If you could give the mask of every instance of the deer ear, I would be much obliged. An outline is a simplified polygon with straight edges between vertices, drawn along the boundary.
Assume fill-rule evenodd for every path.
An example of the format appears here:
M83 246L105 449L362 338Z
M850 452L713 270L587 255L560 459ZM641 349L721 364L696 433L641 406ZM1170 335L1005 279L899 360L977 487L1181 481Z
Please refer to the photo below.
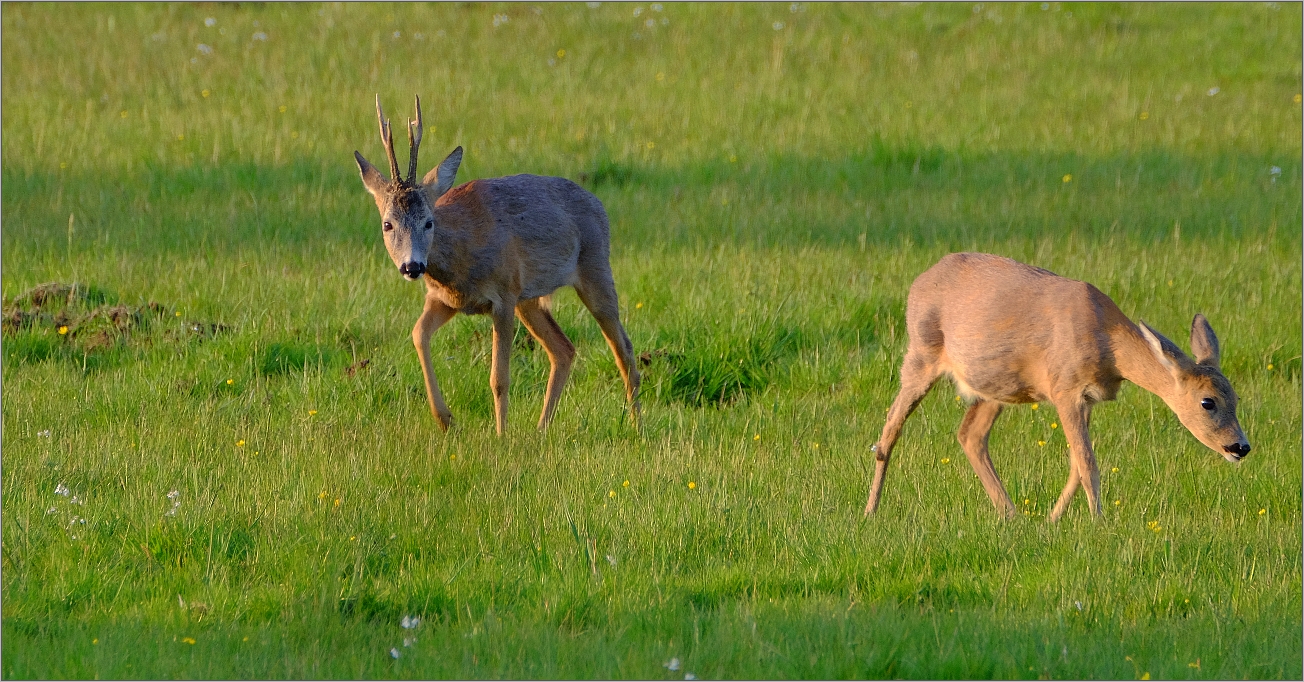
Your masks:
M365 188L375 197L379 197L381 192L388 187L389 183L380 172L365 159L359 152L355 151L355 159L358 165Z
M430 202L432 203L452 188L463 156L463 148L458 146L435 168L428 172L423 179L422 183L426 190Z
M1170 372L1176 374L1179 369L1181 360L1185 358L1179 347L1143 321L1138 321L1137 325L1141 335L1158 361Z
M1202 314L1198 314L1193 318L1190 341L1193 358L1196 363L1218 368L1220 360L1220 345L1215 333L1206 318Z

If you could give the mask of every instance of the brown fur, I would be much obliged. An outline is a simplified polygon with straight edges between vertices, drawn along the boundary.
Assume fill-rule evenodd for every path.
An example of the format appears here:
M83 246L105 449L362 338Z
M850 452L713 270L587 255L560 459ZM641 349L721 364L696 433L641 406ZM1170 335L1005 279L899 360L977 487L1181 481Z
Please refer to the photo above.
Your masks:
M1070 477L1049 518L1058 520L1080 484L1093 514L1100 515L1099 474L1087 427L1094 404L1114 399L1124 379L1160 396L1188 430L1204 444L1234 462L1250 451L1235 415L1237 396L1219 368L1218 340L1202 314L1195 317L1192 327L1193 360L1143 322L1134 325L1107 296L1091 285L998 256L973 253L948 254L913 282L907 299L908 349L901 369L901 388L890 409L880 438L875 446L876 470L865 514L876 511L891 453L906 419L941 375L950 375L960 394L971 402L957 436L970 462L998 510L1010 515L1016 511L992 464L987 448L988 434L1004 404L1051 402L1058 412L1070 450ZM1201 405L1207 399L1213 410Z

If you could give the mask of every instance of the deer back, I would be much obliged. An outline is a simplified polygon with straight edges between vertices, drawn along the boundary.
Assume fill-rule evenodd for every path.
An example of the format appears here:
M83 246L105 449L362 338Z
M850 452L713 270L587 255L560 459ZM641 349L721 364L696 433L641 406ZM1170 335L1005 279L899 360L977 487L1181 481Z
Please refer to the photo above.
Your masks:
M1092 393L1095 399L1112 399L1120 380L1112 359L1109 327L1128 321L1108 297L1093 286L1003 257L972 253L949 254L916 279L910 290L907 305L907 327L911 350L938 359L941 370L952 375L963 393L988 399L1015 403L1048 399L1054 393L1075 388Z
M564 178L524 174L471 181L452 189L435 200L433 212L438 229L429 248L430 276L470 302L530 298L547 295L559 287L574 284L586 266L600 261L605 267L609 256L609 226L601 201L586 190Z

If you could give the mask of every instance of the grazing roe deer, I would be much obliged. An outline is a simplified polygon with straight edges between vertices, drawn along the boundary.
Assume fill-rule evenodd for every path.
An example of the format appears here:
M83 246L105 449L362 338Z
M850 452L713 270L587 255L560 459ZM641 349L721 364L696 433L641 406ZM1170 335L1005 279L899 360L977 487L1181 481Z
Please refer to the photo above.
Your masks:
M960 394L971 401L957 435L969 461L997 509L1010 516L1016 511L994 468L988 452L988 435L1004 404L1050 401L1058 411L1070 452L1070 475L1049 519L1058 520L1081 484L1093 515L1100 516L1099 473L1087 427L1094 403L1113 399L1124 379L1160 396L1197 439L1230 461L1240 461L1251 449L1236 417L1237 396L1219 368L1219 342L1204 315L1195 315L1191 331L1192 359L1143 321L1135 324L1103 293L1088 283L1076 281L1004 257L975 253L948 254L914 281L908 294L906 316L908 347L901 370L901 388L888 412L880 438L873 448L877 464L865 514L877 509L890 456L905 421L941 374L950 375Z
M563 286L572 285L582 302L595 317L615 357L635 425L639 415L639 376L631 343L619 319L618 299L609 262L609 227L605 210L598 198L566 178L519 175L477 180L452 188L463 155L460 146L418 182L414 179L423 127L419 96L416 101L416 121L407 121L410 152L407 180L400 176L390 128L377 99L377 113L392 180L388 180L359 153L354 151L364 186L373 196L381 216L384 242L392 261L409 281L424 276L427 289L423 311L411 334L421 363L431 412L445 431L453 422L435 377L429 345L435 331L458 313L491 315L494 324L491 378L498 435L506 429L510 356L516 316L548 353L551 367L539 428L549 425L577 352L550 313L551 293Z

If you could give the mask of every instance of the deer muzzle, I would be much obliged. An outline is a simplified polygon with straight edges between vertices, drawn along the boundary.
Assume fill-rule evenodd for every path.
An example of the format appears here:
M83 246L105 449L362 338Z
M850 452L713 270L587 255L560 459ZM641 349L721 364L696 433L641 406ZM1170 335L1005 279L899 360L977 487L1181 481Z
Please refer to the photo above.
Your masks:
M399 266L400 273L410 280L416 281L425 271L425 264L413 261L405 263Z

